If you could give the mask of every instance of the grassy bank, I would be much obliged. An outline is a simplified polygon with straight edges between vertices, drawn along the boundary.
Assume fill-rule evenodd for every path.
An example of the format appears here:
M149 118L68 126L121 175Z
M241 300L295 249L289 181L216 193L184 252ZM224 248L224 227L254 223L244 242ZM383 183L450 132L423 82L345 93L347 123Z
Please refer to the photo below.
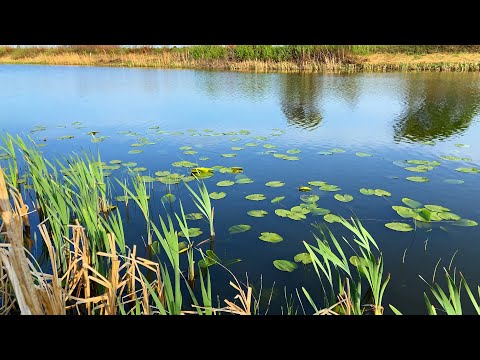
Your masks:
M129 47L98 45L80 46L36 47L19 48L0 46L0 63L101 66L210 69L240 71L260 71L352 72L362 71L373 72L398 71L480 71L480 46L474 45L457 46L453 45L334 45L294 45L282 46L260 45L234 45L229 46L207 45L183 47Z
M215 213L207 190L200 177L213 170L205 168L190 169L193 186L184 183L190 197L199 212L195 219L185 214L181 203L179 213L152 213L148 188L142 176L132 174L129 186L126 179L110 179L104 171L110 166L101 161L100 155L74 155L53 161L46 160L31 139L25 140L19 137L5 136L1 147L0 190L0 314L148 314L181 315L187 314L210 315L225 314L258 315L268 313L271 296L262 302L262 288L255 291L249 283L238 280L223 261L214 253L215 231ZM385 274L383 256L375 240L358 220L334 217L334 221L343 225L348 231L348 235L339 239L326 227L316 225L311 239L303 242L306 251L295 256L295 262L313 267L312 275L318 277L318 287L313 289L299 288L286 299L285 314L331 314L356 315L384 313L383 295L388 289L390 274ZM429 292L424 295L428 314L462 314L461 293L480 315L476 290L471 290L462 274L451 268L452 258L449 267L442 270L447 286L442 288L435 280L435 272L431 283L425 281ZM233 298L214 303L216 279L210 276L211 266L220 267L231 275L231 285L237 293ZM119 211L119 206L136 207L145 223L143 229L136 228L133 247L127 247L126 226ZM199 213L208 222L209 232L205 240L196 241L191 220L198 219ZM274 266L281 271L291 271L299 265L287 260L275 260ZM42 246L42 255L37 257L32 255L35 246ZM138 256L140 246L146 246L147 257ZM119 191L124 196L121 202L114 201ZM389 303L390 310L397 315L401 312ZM356 254L348 259L345 252L350 249ZM424 220L429 221L428 211L423 211Z

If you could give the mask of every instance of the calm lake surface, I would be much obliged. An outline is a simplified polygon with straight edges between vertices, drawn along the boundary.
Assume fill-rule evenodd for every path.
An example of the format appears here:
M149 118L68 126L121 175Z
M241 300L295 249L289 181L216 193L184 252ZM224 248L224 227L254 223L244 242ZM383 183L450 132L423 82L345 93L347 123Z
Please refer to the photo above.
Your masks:
M403 205L402 198L407 197L425 204L442 205L463 218L480 222L480 173L468 174L454 169L480 167L480 75L457 73L409 73L337 75L302 74L267 74L173 70L48 66L1 65L0 70L0 132L28 135L47 145L41 149L48 158L84 151L100 152L103 161L134 162L147 169L142 176L165 170L188 175L189 169L171 164L185 159L203 166L241 166L252 183L221 187L216 185L218 181L239 179L238 175L218 172L205 182L210 192L226 192L226 198L212 201L215 207L216 253L222 260L242 259L228 268L244 282L247 271L249 281L258 289L262 275L263 289L270 292L274 282L274 294L269 313L277 313L285 306L284 285L288 295L303 286L320 299L321 287L312 266L300 264L293 273L279 271L272 264L275 259L293 260L294 255L306 251L302 241L314 244L312 223L325 223L322 216L306 215L306 219L297 221L275 215L275 209L288 209L302 203L301 194L319 195L318 206L345 217L356 215L375 239L384 255L385 270L392 275L383 300L388 314L388 303L405 313L426 314L423 292L429 290L419 275L430 281L438 260L437 280L444 281L442 267L448 267L452 256L456 253L451 266L461 270L473 288L480 283L480 226L457 226L447 221L429 223L409 232L398 232L384 227L388 222L403 222L415 226L412 219L404 219L392 209L392 205ZM178 211L180 198L187 212L197 212L184 185L166 185L157 181L150 183L154 218L169 211ZM129 247L136 243L144 251L145 228L137 207L131 204L127 217L124 203L118 203L124 219ZM221 301L232 294L228 286L230 275L219 266L212 268L213 292ZM297 190L311 181L324 181L342 188L336 192L322 191L315 185L308 194ZM404 168L416 166L404 160L440 161L439 165L426 172L412 172ZM284 238L282 242L270 243L259 240L260 232L276 232ZM360 188L382 189L391 193L391 197L367 196L359 192ZM202 220L192 220L190 225L204 231L195 241L199 242L208 236L208 224ZM159 200L169 189L178 198L167 211ZM249 224L250 231L231 235L227 229L236 224ZM326 224L336 235L352 237L339 223ZM111 179L129 177L126 166L112 172ZM354 200L344 203L333 198L336 193L353 195ZM249 210L264 210L269 213L261 218L248 216ZM267 200L249 201L245 195L265 194ZM104 141L93 143L89 131L98 131L96 137L107 136ZM405 179L412 176L428 177L429 182L413 182ZM299 158L291 162L273 155L284 154ZM284 181L283 187L267 187L269 181ZM190 146L196 154L186 154L179 147ZM463 159L456 161L442 159L446 154ZM286 196L280 203L270 203L277 196ZM152 143L139 147L130 146L143 141ZM448 179L463 180L463 183L449 183ZM304 301L307 312L313 312ZM61 136L74 136L60 141ZM372 156L356 156L358 152ZM221 154L237 154L230 158ZM135 149L144 152L132 154Z

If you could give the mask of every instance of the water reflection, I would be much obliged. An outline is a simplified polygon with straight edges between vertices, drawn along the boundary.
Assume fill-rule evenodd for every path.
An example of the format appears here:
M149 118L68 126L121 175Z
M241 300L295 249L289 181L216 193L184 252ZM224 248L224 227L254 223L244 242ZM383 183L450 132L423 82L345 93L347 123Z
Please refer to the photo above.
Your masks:
M323 118L319 106L319 95L322 88L322 78L314 74L291 74L282 76L279 82L280 99L281 109L290 125L307 129L312 131L319 126Z
M424 141L446 138L463 132L468 128L480 108L480 91L478 78L473 76L465 76L459 79L458 74L446 74L423 74L423 76L414 76L405 77L404 110L397 118L394 125L394 140L399 141L405 140Z

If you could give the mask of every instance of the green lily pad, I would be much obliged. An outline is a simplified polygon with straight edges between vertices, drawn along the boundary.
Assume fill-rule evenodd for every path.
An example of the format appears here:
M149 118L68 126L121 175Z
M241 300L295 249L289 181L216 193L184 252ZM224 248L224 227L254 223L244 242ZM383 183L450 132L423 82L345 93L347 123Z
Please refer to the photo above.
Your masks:
M270 201L272 202L270 203L276 203L281 201L286 198L284 197L286 196L282 196L278 197L276 197Z
M221 156L227 158L231 158L236 157L237 154L221 154Z
M231 186L235 184L235 182L228 180L223 180L225 181L221 181L216 184L216 185L220 187L224 187Z
M135 162L126 162L121 164L124 166L127 167L133 167L137 166L137 163Z
M442 181L448 184L460 184L464 183L464 180L454 179L446 179Z
M304 214L304 215L309 213L310 211L311 210L307 207L297 206L295 206L290 209L290 211L293 213L299 213Z
M413 182L429 182L429 179L426 177L414 176L410 176L412 177L407 177L406 179Z
M379 197L383 196L390 197L391 195L391 193L387 191L380 189L376 189L375 188L374 193L377 196L381 196Z
M204 161L209 160L209 158L207 157L200 157L199 160Z
M456 168L455 171L471 174L480 173L480 169L472 167L466 168L468 167L459 167L461 168Z
M374 189L370 189L362 188L358 191L361 191L359 192L365 195L373 195L375 194L375 190Z
M128 154L139 154L143 152L143 150L137 149L133 150L128 151Z
M134 147L141 147L145 145L146 144L140 143L136 143L132 144L129 146Z
M222 199L226 197L226 193L224 192L213 192L209 194L209 197L212 199L217 200Z
M219 169L220 174L221 173L223 173L226 174L224 173L232 174L234 173L232 169L228 167L223 167Z
M438 215L441 219L449 221L447 220L450 220L457 221L461 219L461 217L453 213L449 212L442 212L438 213Z
M292 161L296 161L300 160L300 158L296 156L287 156L283 157L283 160Z
M325 215L324 216L324 220L330 223L339 222L341 221L341 218L339 216L329 213Z
M180 161L172 163L172 166L176 167L180 167L191 168L198 166L198 165L199 164L188 161Z
M203 214L201 213L190 213L185 215L185 218L189 220L199 220L203 218Z
M422 207L422 204L420 202L407 198L402 198L402 202L408 206L415 209L418 208Z
M452 223L453 225L462 226L467 226L465 227L473 226L477 226L478 224L477 222L469 219L461 219Z
M456 147L465 148L470 148L470 145L464 144L458 143L460 144L455 144Z
M254 217L263 217L268 214L268 212L264 210L251 210L247 212L248 215Z
M192 150L191 150L184 151L184 154L187 155L193 155L199 153L196 151Z
M290 214L292 213L288 210L284 209L276 209L275 212L276 215L282 217L288 217L289 213Z
M281 187L285 185L285 183L280 181L272 181L268 182L264 185L271 187Z
M243 177L245 178L241 178L235 181L238 184L247 184L255 182L251 179L247 177Z
M123 162L120 160L112 160L108 163L116 165L118 164L120 164Z
M386 227L393 230L403 232L413 231L413 229L409 224L397 222L392 222L384 224Z
M273 263L273 264L278 270L286 272L293 272L298 266L294 263L290 261L286 260L275 260Z
M161 202L165 204L166 203L173 203L176 199L175 195L171 194L167 194L165 195L161 198Z
M72 139L75 137L72 135L65 135L67 136L62 136L57 138L57 140L63 140Z
M297 221L301 220L306 219L306 216L303 214L299 212L292 212L290 211L287 216L289 218L293 220Z
M361 152L356 152L356 156L361 157L371 157L372 155L372 154Z
M333 148L329 150L330 152L335 153L342 153L347 152L343 149L335 148Z
M262 194L251 194L244 197L248 200L257 201L265 200L266 198L266 196Z
M312 263L312 260L310 255L311 254L303 252L305 253L300 253L296 255L295 254L294 261L297 262L301 262L306 265Z
M168 171L159 171L155 172L155 175L159 177L164 177L170 175L170 172Z
M147 170L147 168L143 167L136 167L132 169L133 171L138 172L143 172Z
M330 211L329 209L321 208L311 208L310 211L311 214L315 216L321 216L326 215L330 213Z
M473 159L466 157L459 157L451 155L443 155L438 157L442 158L440 159L451 161L470 161Z
M250 147L254 147L259 146L259 144L257 143L248 142L250 143L246 143L245 146Z
M301 153L301 151L297 149L290 149L285 152L288 154L296 154Z
M318 152L317 153L317 154L324 155L332 155L333 153L329 151L320 151Z
M280 242L283 241L283 238L279 235L277 233L269 232L262 232L260 237L258 238L261 239L263 241L274 243Z
M426 172L433 169L433 167L429 166L421 165L417 165L419 166L411 167L405 167L404 169L409 171L416 172Z
M319 200L319 196L317 195L312 194L310 195L301 195L300 198L303 201L307 203L314 203Z
M335 194L334 197L337 200L343 202L349 202L353 200L353 196L352 196L348 194L343 195L339 194Z
M145 176L141 176L141 179L146 183L150 183L156 181L156 179L148 175L143 175Z
M340 191L341 189L341 188L335 185L325 184L319 187L319 189L323 191L327 191L332 192Z
M192 150L192 147L190 146L183 146L178 149L184 151L191 150Z
M447 212L451 210L447 208L442 206L434 205L425 205L425 209L426 208L431 211L438 212Z
M268 139L268 138L264 136L254 136L252 137L258 140L263 141L269 140Z
M263 147L269 149L276 148L276 146L271 144L264 144Z
M250 225L242 224L238 224L240 225L235 225L230 227L228 230L230 234L236 234L245 232L251 229L251 227Z
M236 151L244 150L244 148L242 147L231 147L231 150Z
M308 184L313 186L317 186L319 187L327 184L326 182L322 181L309 181Z
M188 231L189 237L196 237L202 234L204 232L199 228L189 228ZM182 237L186 237L184 233L181 231L177 234Z

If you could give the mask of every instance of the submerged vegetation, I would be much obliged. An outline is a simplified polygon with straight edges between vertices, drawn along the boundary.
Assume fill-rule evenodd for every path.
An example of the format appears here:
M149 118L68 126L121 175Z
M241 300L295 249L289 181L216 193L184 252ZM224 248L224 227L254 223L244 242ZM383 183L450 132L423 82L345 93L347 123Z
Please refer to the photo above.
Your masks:
M266 296L249 282L240 281L229 268L241 259L224 259L215 252L215 243L223 240L216 235L215 201L227 197L225 192L209 192L202 179L222 170L239 178L235 182L226 180L217 183L218 187L243 186L238 180L249 178L242 174L243 167L199 167L193 162L182 162L179 167L189 169L187 175L158 170L154 176L139 174L146 170L118 160L103 163L100 155L76 154L52 161L45 159L34 140L6 135L3 140L0 174L0 314L187 314L210 315L225 314L258 315L268 313L273 290ZM317 206L319 196L311 193L313 187L326 192L340 191L340 187L314 179L297 188L301 203L289 209L277 208L274 215L300 221L309 216L323 216L324 222L340 224L347 232L345 236L337 237L325 223L313 223L312 238L303 242L304 250L288 259L275 259L271 265L281 272L295 272L300 266L311 267L319 280L316 288L299 287L286 301L285 314L343 315L384 314L386 308L395 314L401 314L402 304L384 304L383 298L392 275L385 272L383 255L377 243L358 218L347 219ZM461 314L469 307L479 314L480 286L471 289L463 274L452 268L453 256L448 267L443 268L446 284L442 286L435 280L436 268L431 282L422 279L427 285L424 295L427 314ZM426 204L404 197L401 202L409 207L393 205L392 209L407 222L391 222L384 225L394 231L407 232L416 230L417 226L437 221L463 226L477 226L475 221L463 218L442 205ZM185 213L182 201L169 191L160 199L164 209L159 213L152 211L152 183L159 181L168 189L175 184L185 188L196 209L193 213ZM215 292L214 266L229 274L234 296L220 301ZM138 208L142 218L143 231L135 230L133 240L119 208ZM361 188L361 195L335 194L334 199L347 204L362 195L387 199L392 194L386 190ZM266 203L281 205L284 195L269 199L263 193L248 193L244 198L254 205ZM395 164L406 169L413 164L429 172L440 164L421 160L410 160ZM285 241L281 235L271 231L263 231L258 240L273 244ZM239 224L227 228L232 235L251 231L251 225ZM263 209L252 209L247 214L258 219L269 214ZM130 176L123 178L113 178L112 172L124 167ZM286 184L278 179L264 184L268 187L283 189ZM208 222L208 234L204 234L194 221ZM170 205L179 202L179 211L172 213ZM140 145L147 145L149 139L140 139ZM469 176L479 176L468 167ZM35 255L40 248L40 256Z
M204 45L180 47L156 47L152 46L128 47L105 45L76 45L72 46L44 47L18 47L0 46L0 63L24 63L41 64L144 67L167 68L200 68L245 71L350 71L480 71L480 46L476 45L287 45L283 46L261 45Z

